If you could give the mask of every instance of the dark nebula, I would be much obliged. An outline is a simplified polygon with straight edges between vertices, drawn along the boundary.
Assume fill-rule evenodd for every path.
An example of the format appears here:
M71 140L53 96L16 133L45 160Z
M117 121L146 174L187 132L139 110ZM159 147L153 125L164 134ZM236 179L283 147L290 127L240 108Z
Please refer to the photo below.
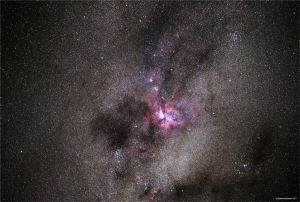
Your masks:
M1 3L1 95L1 201L262 201L299 200L299 110L298 105L299 79L298 75L299 59L299 2L145 2L141 1L65 2L5 2Z

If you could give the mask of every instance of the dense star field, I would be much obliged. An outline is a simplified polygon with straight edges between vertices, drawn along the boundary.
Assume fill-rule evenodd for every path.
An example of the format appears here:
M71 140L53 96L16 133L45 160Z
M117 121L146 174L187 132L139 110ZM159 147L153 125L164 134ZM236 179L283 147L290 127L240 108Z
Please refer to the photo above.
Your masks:
M291 2L110 2L1 2L1 168L1 201L20 201L25 200L50 201L251 201L299 200L299 110L298 106L299 2Z

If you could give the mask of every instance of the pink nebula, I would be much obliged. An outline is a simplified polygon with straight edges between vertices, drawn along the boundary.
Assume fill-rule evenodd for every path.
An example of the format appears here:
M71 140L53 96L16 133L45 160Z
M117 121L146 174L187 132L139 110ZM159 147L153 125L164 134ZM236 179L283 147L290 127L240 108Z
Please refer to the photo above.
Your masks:
M158 128L158 132L160 132L164 134L170 134L171 131L176 128L180 128L184 126L185 124L184 118L182 112L176 106L175 102L171 101L172 100L164 101L159 98L158 92L159 88L157 86L153 87L152 87L150 92L146 95L146 100L148 107L148 112L145 117L145 122L146 126L150 124L155 124Z

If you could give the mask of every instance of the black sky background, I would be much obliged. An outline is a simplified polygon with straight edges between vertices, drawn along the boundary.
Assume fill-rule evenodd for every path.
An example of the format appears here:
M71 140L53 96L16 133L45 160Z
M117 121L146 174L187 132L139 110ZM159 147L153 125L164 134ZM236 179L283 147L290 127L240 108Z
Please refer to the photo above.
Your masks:
M72 166L74 162L69 162L64 155L60 152L59 133L53 131L51 136L44 136L44 130L49 130L39 125L41 120L51 126L52 122L45 114L41 114L36 108L47 103L47 93L51 88L53 77L60 77L60 69L51 64L51 53L64 42L60 36L67 25L61 18L65 16L64 9L67 3L63 2L1 2L1 200L6 201L38 200L36 192L47 192L47 185L36 184L41 173L51 173L52 179L48 179L49 186L55 184L60 175L55 173L58 166ZM287 99L295 99L294 105L288 110L293 116L289 118L289 129L287 134L291 134L292 142L284 148L277 148L287 154L286 158L279 162L282 173L275 173L280 175L278 183L274 183L272 178L266 177L264 188L271 189L268 196L265 191L262 199L269 199L276 193L282 193L277 196L298 196L299 164L299 135L294 135L299 133L299 120L298 95L299 89L295 88L298 84L299 28L299 14L298 9L299 3L295 2L278 3L277 7L283 7L273 21L280 21L286 29L285 31L291 35L287 42L292 45L291 49L295 51L296 55L286 57L288 67L281 70L283 75L290 75L285 79L290 79L291 86L294 96ZM62 197L68 192L52 186L52 192ZM84 194L86 189L84 185L77 187L78 195ZM292 10L297 13L295 18L286 15ZM262 142L260 146L263 148L266 143ZM186 189L193 193L193 188ZM74 173L80 172L74 169ZM271 1L270 5L275 3ZM35 117L43 117L39 119Z

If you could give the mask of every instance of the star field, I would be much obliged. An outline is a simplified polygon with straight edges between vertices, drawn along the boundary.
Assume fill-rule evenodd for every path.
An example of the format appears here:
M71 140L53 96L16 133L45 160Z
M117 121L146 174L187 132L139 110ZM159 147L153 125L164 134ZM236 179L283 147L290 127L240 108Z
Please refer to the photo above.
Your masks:
M299 53L298 2L140 2L1 2L1 37L2 41L1 94L1 201L224 201L272 201L282 199L299 200L299 158L298 57Z

